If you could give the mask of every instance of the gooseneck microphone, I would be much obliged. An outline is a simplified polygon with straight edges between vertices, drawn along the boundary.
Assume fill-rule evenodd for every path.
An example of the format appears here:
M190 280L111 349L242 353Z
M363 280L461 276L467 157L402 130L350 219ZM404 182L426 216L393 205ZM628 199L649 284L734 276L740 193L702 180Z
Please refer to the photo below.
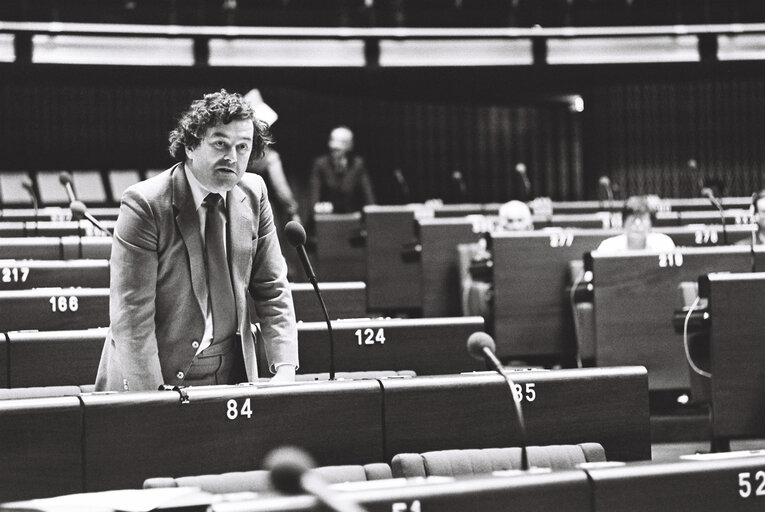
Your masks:
M306 274L316 293L319 300L328 329L330 351L329 380L335 380L334 357L334 344L332 326L328 314L327 309L319 288L318 283L305 249L306 233L302 225L296 221L289 221L285 227L285 235L289 244L296 248L298 255Z
M467 198L467 190L465 182L462 174L459 170L455 170L452 174L451 178L455 187L455 203L462 203L466 202Z
M284 494L298 494L304 492L317 498L324 506L336 512L365 512L365 509L355 502L342 495L331 490L320 476L311 470L316 466L313 460L304 450L292 447L282 447L274 450L267 456L264 462L264 467L270 470L270 479L273 486L276 490Z
M521 402L515 391L515 384L503 369L501 364L495 354L496 346L494 341L491 336L484 332L479 331L470 335L467 342L467 349L471 356L479 360L483 360L504 378L509 387L515 408L516 415L521 436L521 470L528 470L529 466L527 452L526 429Z
M73 183L73 178L71 174L67 172L61 172L59 175L59 181L65 189L70 203L72 203L76 201L72 183Z
M67 172L61 172L59 175L59 181L64 187L70 202L69 206L73 220L87 219L90 223L100 231L104 233L108 236L112 236L112 233L97 221L87 210L87 208L84 203L76 199L72 184L74 182L71 174Z
M607 176L601 176L598 183L602 190L605 190L606 198L610 206L614 205L613 204L613 189L610 178Z
M759 236L759 224L758 220L759 210L757 206L757 202L760 196L758 192L752 194L752 213L751 220L754 225L754 228L751 234L750 241L751 272L756 272L756 261L755 248L756 240Z
M715 197L714 193L711 188L707 187L703 187L701 191L701 195L707 197L713 206L719 211L720 215L721 223L723 234L723 243L728 246L728 240L726 226L724 209L719 199Z
M96 228L108 236L112 236L112 233L99 222L93 215L88 212L84 203L78 200L74 200L70 205L73 220L79 220L84 218L90 222Z
M522 180L524 192L524 200L531 200L531 183L529 179L526 165L522 162L518 162L515 167L515 172L519 174Z
M393 172L395 179L398 184L403 204L409 203L410 199L410 190L407 182L401 170L396 168Z
M34 190L33 184L31 180L27 175L21 180L21 186L26 190L29 195L31 199L35 215L36 221L38 214L38 209L39 205L37 195Z

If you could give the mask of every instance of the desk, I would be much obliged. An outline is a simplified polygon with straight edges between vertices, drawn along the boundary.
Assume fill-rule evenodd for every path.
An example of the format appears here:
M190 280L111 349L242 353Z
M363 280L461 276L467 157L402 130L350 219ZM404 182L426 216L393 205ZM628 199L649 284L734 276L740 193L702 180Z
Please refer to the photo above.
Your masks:
M422 304L421 269L419 260L404 261L401 254L409 247L413 247L417 241L415 231L415 218L433 217L433 210L421 205L387 206L368 205L364 207L364 216L367 233L366 252L367 307L369 312L420 311Z
M0 233L4 237L27 237L42 236L46 237L65 236L108 236L96 228L88 220L72 221L57 221L41 220L39 221L28 221L24 222L8 221L0 221ZM108 230L113 232L116 221L102 221L101 224Z
M629 251L614 256L593 251L585 263L593 273L596 359L599 366L638 364L647 366L649 371L649 383L652 390L688 388L690 384L682 340L674 331L672 324L672 312L681 304L678 286L681 281L693 281L703 274L716 271L742 272L751 269L751 256L749 246L722 246L716 247L681 248L669 254L660 254L647 251ZM758 265L765 267L765 249L757 248Z
M654 222L654 227L693 224L721 224L720 211L708 209L704 210L678 211L658 212ZM727 226L743 224L752 224L752 217L751 212L747 209L730 209L724 211Z
M17 290L37 288L60 287L109 288L109 261L105 259L78 259L76 260L0 260L0 290Z
M710 274L699 279L699 293L709 300L708 310L711 317L709 328L712 404L712 436L726 438L763 436L765 429L765 348L762 341L765 330L765 317L762 310L765 299L765 273L759 272L739 274Z
M40 330L62 330L109 326L109 288L40 288L30 290L20 290L0 291L0 332L35 329Z
M109 259L111 250L111 238L103 236L91 237L67 236L63 237L14 237L0 238L0 259L33 259L37 260L66 259Z
M72 214L70 208L54 207L44 207L37 210L30 208L6 208L0 211L0 221L14 221L18 222L31 221L68 221L72 219ZM93 208L88 208L88 212L99 220L116 220L119 213L119 207L95 207Z
M266 453L280 445L301 446L313 455L319 465L368 463L382 460L382 402L378 380L303 383L283 386L211 386L186 389L189 403L182 403L179 393L174 391L82 395L85 462L84 481L85 491L92 491L141 486L145 478L158 476L202 474L257 469Z
M83 463L82 454L82 415L79 398L75 397L59 397L0 401L0 466L4 475L0 480L0 499L5 500L53 496L82 490Z
M448 374L485 369L485 365L470 356L466 349L466 340L473 332L485 329L483 317L455 317L451 318L406 319L369 319L332 322L335 344L335 369L339 372L385 370L412 370L418 375ZM311 322L298 324L300 373L314 373L327 372L329 365L329 344L326 322ZM261 356L261 362L265 363L265 358Z
M584 442L597 442L602 444L609 460L642 460L651 458L647 375L644 367L607 368L512 372L511 377L523 390L523 403L528 445L573 444ZM385 397L386 461L398 453L467 448L482 448L520 445L520 436L514 409L507 385L500 375L483 372L471 375L418 377L413 379L381 380Z
M73 385L94 384L101 354L108 329L100 328L76 331L20 332L5 332L7 351L2 355L7 357L7 365L0 370L0 376L8 369L7 377L2 382L2 387L16 388L25 387Z
M315 214L317 268L316 273L319 281L362 281L366 278L364 237L362 235L362 225L361 212L342 214Z
M762 511L765 501L765 496L756 493L765 480L765 455L724 459L716 457L706 460L682 461L667 463L636 463L618 467L586 470L593 486L594 511L624 512L664 511L674 512ZM749 489L742 481L749 481Z
M583 253L595 249L601 241L618 233L612 230L562 230L548 231L492 233L490 240L491 251L493 255L494 319L493 330L497 344L497 352L500 357L539 355L573 355L575 350L572 314L569 300L565 293L565 287L570 283L569 272L569 261L581 258Z
M364 282L319 282L318 285L325 303L327 310L330 319L358 318L367 316L366 299L367 288ZM318 297L310 283L290 283L297 320L302 321L325 321Z
M524 474L509 476L453 479L434 479L424 481L396 479L386 483L385 488L381 482L357 482L332 486L371 512L401 512L432 511L447 512L514 510L533 512L561 511L572 512L591 512L591 508L588 482L583 471L561 471L552 473ZM213 505L211 510L215 512L277 512L326 510L317 506L316 499L306 496L288 497L265 497L254 501Z

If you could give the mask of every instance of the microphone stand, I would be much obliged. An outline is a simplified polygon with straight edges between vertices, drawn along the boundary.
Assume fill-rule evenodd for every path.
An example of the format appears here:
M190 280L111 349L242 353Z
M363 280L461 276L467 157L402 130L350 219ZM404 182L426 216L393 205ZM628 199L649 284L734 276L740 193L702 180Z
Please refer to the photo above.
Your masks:
M317 281L315 276L309 276L309 280L320 299L319 300L324 318L328 328L328 333L330 344L330 355L329 376L329 380L335 380L334 355L334 342L332 326L329 318L327 309L325 304L321 297Z
M504 379L510 389L511 395L518 420L518 425L520 430L521 440L521 470L528 470L529 466L526 445L527 446L525 421L520 400L516 397L515 390L515 384L503 369L500 362L491 349L483 346L482 350L484 357L489 360L494 368Z

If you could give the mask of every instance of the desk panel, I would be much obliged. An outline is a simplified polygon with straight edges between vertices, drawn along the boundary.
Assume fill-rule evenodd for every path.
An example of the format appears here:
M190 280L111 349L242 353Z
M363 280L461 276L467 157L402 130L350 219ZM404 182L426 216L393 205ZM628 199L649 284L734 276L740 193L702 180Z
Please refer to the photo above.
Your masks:
M32 290L20 290L0 291L0 332L19 330L59 330L76 329L105 326L109 326L109 288L40 288Z
M476 242L480 236L471 219L460 216L460 218L422 219L417 221L421 250L422 288L422 309L424 317L451 316L460 316L462 312L460 292L461 288L457 250L457 244Z
M562 511L571 512L591 512L589 486L584 471L561 471L556 473L522 474L511 476L419 481L402 481L398 479L383 487L381 482L361 482L332 486L371 512L412 512L417 510L447 512L514 510L534 512ZM265 497L249 502L220 504L213 505L211 510L215 512L277 512L326 510L322 507L318 507L315 499L307 496L288 497Z
M642 251L629 251L615 256L593 252L591 256L591 268L593 272L596 343L596 359L599 366L639 364L648 367L650 389L684 389L690 386L688 370L681 336L675 333L672 323L673 311L681 306L678 284L683 281L695 281L700 275L716 271L744 272L751 268L750 248L743 246L723 246L704 248L682 248L668 255ZM758 259L765 257L765 252L758 250Z
M109 288L109 260L101 260L0 260L0 290L19 290L36 288L65 287Z
M765 480L765 456L700 461L685 461L669 463L639 464L629 464L623 467L596 469L587 470L593 485L594 510L616 512L640 512L649 511L686 512L761 511L765 505L765 496L756 492ZM746 484L741 484L742 478L750 483L748 493Z
M710 274L705 284L701 279L700 287L709 300L710 326L710 345L712 405L712 431L714 436L727 438L765 435L765 401L763 393L765 389L765 345L762 340L765 329L765 316L762 311L765 300L765 274L760 272L741 274Z
M87 491L139 487L146 478L159 476L204 474L257 469L266 453L281 445L301 446L314 456L319 465L358 464L383 461L381 388L377 380L303 383L283 386L218 386L186 388L189 403L182 403L177 391L101 395L83 394L85 439L85 487Z
M493 331L497 342L497 352L500 357L573 354L575 350L575 342L570 301L564 290L570 282L569 261L581 259L584 253L595 249L602 240L619 233L611 230L559 230L492 234L490 245L493 257L494 315Z
M570 444L596 442L603 444L608 460L643 460L651 458L647 376L643 367L610 368L512 372L511 377L523 390L523 408L527 429L528 445ZM385 398L386 461L398 453L452 449L520 446L520 436L514 408L506 382L498 375L484 372L470 375L419 377L412 379L382 381Z
M366 306L366 285L362 282L319 282L318 285L325 303L327 310L330 319L357 318L368 316ZM292 293L297 319L303 321L325 321L322 310L315 291L310 283L291 283Z
M471 357L466 350L466 340L473 332L485 329L483 317L456 317L452 318L413 319L376 319L332 322L334 337L335 369L339 372L386 370L412 370L418 375L448 374L485 369L485 365ZM312 322L298 325L300 373L314 373L327 372L329 367L329 343L326 322Z
M408 310L419 310L422 306L421 265L419 261L406 262L402 258L402 251L416 242L415 218L432 216L432 210L420 205L407 205L403 206L367 206L363 209L367 233L366 252L366 263L367 303L369 312L382 312Z
M317 276L320 281L364 281L366 277L365 260L365 239L361 236L362 226L361 212L343 214L315 214L317 268Z
M60 238L54 237L37 237L33 238L15 237L8 237L4 238L0 238L0 259L40 259L44 260L61 259L62 255Z
M3 476L0 480L0 500L39 498L82 491L82 415L77 397L0 400L0 465Z
M94 384L105 338L108 328L77 331L22 332L6 332L8 343L8 387L14 388L25 387L74 385Z

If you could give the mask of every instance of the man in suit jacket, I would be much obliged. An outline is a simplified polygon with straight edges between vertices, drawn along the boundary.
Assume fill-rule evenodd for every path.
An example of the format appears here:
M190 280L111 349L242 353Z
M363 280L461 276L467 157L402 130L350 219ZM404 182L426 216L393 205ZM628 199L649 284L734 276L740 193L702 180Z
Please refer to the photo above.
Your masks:
M297 332L291 293L286 278L286 266L279 246L265 186L260 176L245 173L251 155L261 156L270 140L266 126L256 119L250 106L240 96L221 90L194 102L170 135L170 152L180 162L155 177L130 187L123 196L111 253L110 328L102 354L96 382L96 390L152 390L164 385L232 384L257 378L256 354L246 296L248 292L254 297L269 364L277 382L293 380L297 362Z
M338 126L331 131L328 143L329 153L315 159L310 173L309 188L310 207L313 213L317 203L328 203L332 205L331 211L335 213L345 213L359 211L366 205L376 203L370 179L367 172L363 158L353 153L353 132L345 126Z

